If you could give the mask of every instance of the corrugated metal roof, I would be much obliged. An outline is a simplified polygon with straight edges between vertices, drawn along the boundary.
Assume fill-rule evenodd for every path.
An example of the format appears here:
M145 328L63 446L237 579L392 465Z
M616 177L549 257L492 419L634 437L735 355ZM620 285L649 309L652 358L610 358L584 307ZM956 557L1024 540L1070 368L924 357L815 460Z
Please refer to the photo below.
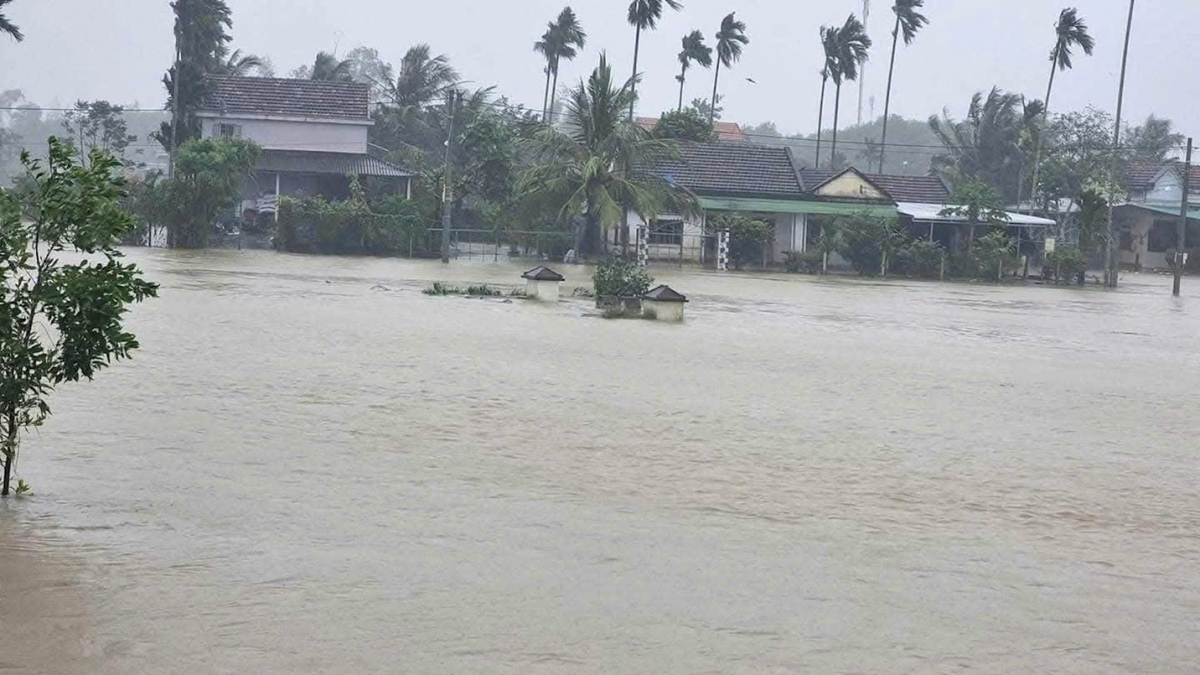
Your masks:
M942 213L948 206L944 204L926 203L913 203L899 202L897 208L898 212L911 217L917 222L949 222L958 223L965 222L961 216L953 215L943 215ZM1034 216L1008 212L1008 225L1026 227L1048 227L1056 225L1056 221Z
M228 115L250 115L296 117L370 122L369 101L369 86L365 84L294 79L216 76L209 76L207 80L210 90L200 111Z
M364 154L334 153L296 151L265 150L261 153L255 169L259 171L290 173L372 176L381 177L409 177L415 174L380 159Z

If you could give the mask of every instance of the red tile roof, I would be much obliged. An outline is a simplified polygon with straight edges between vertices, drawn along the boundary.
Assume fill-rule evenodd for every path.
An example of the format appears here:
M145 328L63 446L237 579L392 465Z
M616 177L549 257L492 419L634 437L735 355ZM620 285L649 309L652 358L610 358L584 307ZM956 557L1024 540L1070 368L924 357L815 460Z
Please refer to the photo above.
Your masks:
M369 86L365 84L292 79L210 76L208 80L210 90L201 111L226 115L250 115L296 117L344 120L369 121Z
M1153 188L1154 183L1165 171L1172 170L1182 173L1182 164L1176 160L1168 162L1134 162L1125 170L1124 184L1126 189L1133 191L1147 191ZM1200 165L1193 165L1189 173L1189 180L1192 186L1200 186Z

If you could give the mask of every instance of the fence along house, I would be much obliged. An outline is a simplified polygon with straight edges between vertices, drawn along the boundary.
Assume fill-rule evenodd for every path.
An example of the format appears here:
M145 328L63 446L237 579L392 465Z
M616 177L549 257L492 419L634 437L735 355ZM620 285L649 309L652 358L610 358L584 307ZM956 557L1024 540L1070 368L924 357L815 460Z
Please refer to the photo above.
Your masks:
M202 138L225 137L245 138L258 144L262 151L253 173L243 189L243 212L275 214L279 196L321 196L330 200L349 197L349 175L386 182L395 191L410 195L413 174L368 153L368 132L372 124L369 105L369 86L365 84L289 79L213 76L208 79L210 92L197 115L202 121Z
M898 218L914 235L941 242L950 252L965 248L967 222L942 214L951 196L947 186L938 177L867 174L851 168L839 172L802 168L789 147L717 142L681 144L677 156L659 160L652 170L696 194L704 213L691 219L667 214L646 223L634 213L630 217L630 227L648 226L650 259L707 262L712 258L712 239L706 231L708 218L720 212L741 212L772 223L776 232L767 257L770 262L783 263L786 251L803 252L816 241L822 224L834 218L863 214ZM1010 213L1010 231L1019 235L1023 229L1054 227L1053 220Z

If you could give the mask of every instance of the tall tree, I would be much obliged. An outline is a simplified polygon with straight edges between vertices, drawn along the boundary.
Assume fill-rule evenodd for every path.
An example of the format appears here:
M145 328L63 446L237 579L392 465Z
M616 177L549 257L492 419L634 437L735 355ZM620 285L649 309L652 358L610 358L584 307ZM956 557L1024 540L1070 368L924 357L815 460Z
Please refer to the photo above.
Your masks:
M102 100L93 102L77 101L73 109L65 114L62 121L63 126L69 134L76 149L79 164L85 165L89 162L94 150L99 149L107 156L123 159L125 150L136 138L128 133L123 107Z
M1114 288L1118 286L1119 268L1119 239L1113 211L1115 201L1113 192L1116 184L1117 158L1120 148L1121 125L1130 41L1135 10L1136 0L1130 0L1124 42L1114 129L1113 149L1114 157L1110 165L1109 188L1107 203L1108 209L1108 240L1105 250L1105 280L1106 286Z
M393 104L403 110L419 108L444 98L446 92L453 88L460 79L456 70L450 65L449 60L445 55L432 56L429 45L420 43L410 48L402 59L399 75L393 78L391 67L384 69L387 80L385 95Z
M945 148L945 152L931 159L931 169L954 186L969 182L983 182L998 190L1006 202L1016 198L1020 173L1026 157L1021 148L1021 139L1025 118L1021 110L1022 96L993 88L986 96L980 91L973 96L964 120L954 120L945 112L942 117L930 116L929 127ZM1031 106L1031 110L1040 112L1040 107Z
M636 84L638 80L638 63L640 48L640 37L643 30L654 30L663 13L664 3L673 10L681 10L683 6L678 0L632 0L628 10L627 19L629 23L635 27L635 41L632 81L634 85L633 91L634 97L629 106L629 119L632 120L636 103Z
M586 35L572 8L568 6L561 11L555 21L549 23L547 30L540 41L535 44L534 49L545 57L547 64L545 71L547 78L542 120L549 121L550 113L553 109L557 91L557 81L561 62L573 60L586 43Z
M892 33L893 39L885 99L885 106L883 119L882 138L879 150L879 173L883 173L886 153L888 124L890 112L890 104L897 47L901 35L906 46L911 45L920 29L927 25L928 19L919 11L924 5L924 0L897 0L891 9L896 16L895 25Z
M705 44L703 34L698 30L694 30L682 39L682 49L678 55L678 59L681 65L681 73L676 78L680 85L679 100L677 112L683 112L684 89L687 71L693 62L707 69L712 66L712 48Z
M1141 126L1131 128L1127 132L1126 147L1132 151L1132 159L1144 161L1162 162L1166 160L1171 151L1179 147L1184 142L1184 135L1174 131L1173 122L1169 119L1159 118L1151 114Z
M117 246L121 237L135 227L134 217L119 206L125 192L116 161L97 150L86 167L75 164L71 147L51 137L48 160L44 163L22 156L31 189L18 194L0 190L0 458L4 462L0 496L9 496L13 466L18 454L22 432L43 424L50 414L48 395L60 384L91 378L112 363L127 358L139 346L136 337L125 330L124 320L130 305L156 295L157 286L144 280L135 265L124 264ZM18 493L26 487L18 480Z
M168 150L200 136L200 125L195 113L207 93L206 76L213 73L220 73L228 53L229 31L232 27L231 12L225 0L175 0L170 4L175 14L174 32L176 43L176 60L162 80L168 94L168 109L173 111L173 121L163 123L157 135L158 141Z
M1043 127L1047 124L1053 85L1056 73L1072 68L1072 50L1076 47L1080 48L1089 56L1093 53L1095 42L1089 33L1086 24L1075 8L1066 8L1061 12L1055 27L1056 41L1050 55L1051 68L1046 96L1043 102ZM1035 151L1033 177L1031 185L1032 196L1035 200L1039 192L1042 144L1039 135L1039 141Z
M0 0L0 32L8 35L17 42L23 41L24 36L18 27L6 18L3 10L6 5L10 4L14 0Z
M838 61L837 28L823 25L820 29L820 37L824 59L823 67L820 72L821 80L821 86L816 144L815 166L820 166L821 137L823 124L823 111L828 80L839 67Z
M837 68L832 74L835 85L835 109L830 162L833 167L837 150L837 141L840 107L840 93L843 82L857 81L861 65L867 60L872 42L861 22L854 14L850 14L844 24L836 30L835 36Z
M353 68L354 64L350 59L343 60L339 59L332 53L321 51L316 54L313 65L309 70L307 79L321 81L344 82L353 82Z
M710 109L710 124L714 123L718 99L718 89L720 70L722 65L729 68L740 59L744 46L749 44L749 39L745 34L746 26L744 22L735 19L735 13L730 12L722 21L720 29L716 35L716 50L717 54L712 101Z
M697 209L694 195L646 169L659 157L674 152L675 141L652 138L647 130L626 119L627 108L635 97L632 78L622 86L615 85L607 59L602 56L600 63L586 82L581 82L568 96L561 126L542 128L527 145L534 162L521 178L522 191L526 196L551 198L561 204L560 219L571 221L584 214L584 223L575 228L575 250L583 254L598 252L602 229L618 225L625 207L649 219L662 212L693 214Z

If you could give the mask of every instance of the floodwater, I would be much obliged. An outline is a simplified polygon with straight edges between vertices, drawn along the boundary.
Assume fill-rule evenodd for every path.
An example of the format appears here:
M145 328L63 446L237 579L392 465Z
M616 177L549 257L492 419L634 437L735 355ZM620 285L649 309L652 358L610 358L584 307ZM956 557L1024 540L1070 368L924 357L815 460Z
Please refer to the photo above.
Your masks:
M26 442L20 468L37 496L0 504L0 673L112 673L1193 673L1200 658L1200 279L1187 279L1184 300L1171 299L1165 278L1131 275L1120 292L656 271L692 299L685 325L596 319L585 300L554 305L423 296L428 280L518 282L519 268L505 264L339 259L254 252L131 253L163 287L161 298L137 308L130 322L144 344L135 360L54 394L51 422ZM567 267L567 294L587 273Z

